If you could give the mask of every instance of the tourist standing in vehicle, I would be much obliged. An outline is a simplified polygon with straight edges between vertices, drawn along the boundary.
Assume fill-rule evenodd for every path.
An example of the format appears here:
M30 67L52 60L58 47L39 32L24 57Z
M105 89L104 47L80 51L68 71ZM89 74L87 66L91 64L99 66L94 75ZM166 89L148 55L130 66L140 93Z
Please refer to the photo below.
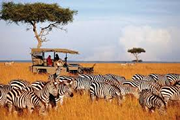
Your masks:
M54 61L58 61L60 59L58 55L59 54L56 54L54 60Z
M48 66L52 66L53 64L51 57L51 55L49 55L47 59L47 64Z

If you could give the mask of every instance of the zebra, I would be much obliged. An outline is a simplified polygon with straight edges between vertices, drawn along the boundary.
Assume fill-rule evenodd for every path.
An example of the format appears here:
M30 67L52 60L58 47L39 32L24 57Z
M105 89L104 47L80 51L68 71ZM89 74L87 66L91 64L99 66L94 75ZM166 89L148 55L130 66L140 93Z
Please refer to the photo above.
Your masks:
M138 86L140 82L141 81L133 80L127 80L123 82L122 85L125 85L133 87L138 87Z
M16 80L11 80L8 84L12 87L10 88L14 89L27 90L28 86L30 86L30 83L26 81L21 79L16 79L18 80L14 79Z
M37 91L34 91L37 96L44 102L42 103L45 103L46 108L49 108L49 104L50 102L49 98L50 94L54 96L55 98L58 94L58 86L57 82L49 81L48 81L42 89Z
M141 91L140 94L139 98L139 102L143 109L148 110L151 112L154 112L155 109L158 109L158 112L161 114L165 114L166 112L166 104L163 100L162 98L157 95L153 94L150 90L145 89Z
M141 91L145 89L151 90L150 91L154 94L159 95L159 91L161 87L159 84L153 82L145 81L140 81L138 87L139 90Z
M167 105L168 101L172 100L170 101L175 100L180 100L180 88L176 86L163 86L162 88L161 86L160 93L161 97L163 98Z
M80 74L82 75L78 75L82 78L89 79L90 81L95 82L100 82L108 84L113 84L118 81L115 80L109 79L108 79L102 75L98 74L100 75L94 75L84 74Z
M157 95L159 95L159 91L161 86L158 84L151 81L145 81L143 80L139 81L135 80L133 81L129 81L123 82L123 85L129 85L133 87L135 87L139 89L139 91L141 91L145 89L152 90L150 91Z
M124 82L126 80L125 77L112 74L105 74L107 75L103 75L103 77L109 80L114 82L114 80L119 83L122 84L122 82Z
M44 90L45 85L49 82L53 82L51 81L46 82L42 81L35 81L37 82L33 82L31 85L32 88L34 89L35 93L39 94L39 91L40 93L43 88ZM51 107L55 107L56 105L56 99L55 101L56 98L50 91L49 94L47 93L46 99L48 99L48 100L45 102L50 103ZM57 92L59 88L58 87L59 86L57 83L56 87L57 87ZM46 104L47 107L50 105ZM49 98L48 97L49 95Z
M152 77L152 76L147 75L149 76L147 76L139 74L136 74L132 76L132 80L139 80L150 81L154 82L155 81Z
M0 90L0 104L1 106L5 106L6 102L7 98L6 100L7 93L11 90L11 86L7 85L1 85Z
M170 73L168 74L165 75L165 76L169 81L171 85L174 85L180 78L180 74Z
M156 82L159 78L159 76L162 76L160 74L152 73L147 76L153 77L151 78L154 79Z
M121 104L122 94L121 96L121 91L117 88L114 86L112 86L108 84L96 82L92 82L91 86L90 87L90 97L93 102L95 98L103 98L110 101L115 97L117 97L119 106Z
M92 83L92 81L88 79L84 78L82 78L78 77L78 78L74 80L72 85L71 85L72 87L76 92L79 91L81 95L84 93L86 92L84 91L89 92L91 83Z
M161 86L170 85L170 83L166 76L162 74L157 74L153 73L148 75L151 76L155 81L157 83Z
M73 97L73 91L72 90L68 85L64 84L59 84L58 91L58 95L55 99L56 103L56 105L59 100L61 105L63 104L63 98L66 96Z
M126 86L119 84L116 84L112 85L120 89L122 96L123 100L125 100L125 95L131 94L132 95L136 98L138 99L139 97L139 89L136 87Z
M13 103L13 102L17 96L18 97L22 95L21 94L26 90L22 89L23 90L19 89L14 89L10 88L12 89L7 93L5 104L5 106L7 106L10 113L12 111ZM27 91L30 92L32 91ZM32 90L31 88L30 90Z
M12 110L14 106L16 110L22 109L20 110L27 108L30 113L34 112L33 111L36 107L40 107L40 109L39 113L41 114L45 114L46 110L45 109L45 105L40 99L34 92L31 88L31 91L26 91L18 89L12 89L7 95L7 99L6 103L8 107L10 113Z

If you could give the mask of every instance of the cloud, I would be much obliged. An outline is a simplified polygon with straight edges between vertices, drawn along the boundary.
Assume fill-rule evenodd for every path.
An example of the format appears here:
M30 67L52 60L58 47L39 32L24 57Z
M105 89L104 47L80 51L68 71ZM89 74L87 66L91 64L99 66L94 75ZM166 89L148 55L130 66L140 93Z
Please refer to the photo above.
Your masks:
M131 48L136 47L141 47L145 49L146 51L146 53L140 55L143 60L150 61L150 60L157 61L157 60L164 61L179 61L180 59L180 57L178 56L177 56L179 48L177 48L179 43L179 39L178 34L180 30L176 28L154 28L150 26L127 26L123 28L121 37L120 37L119 41L119 45L123 46L124 51L126 51ZM129 59L135 59L128 53L124 53L124 56L126 56L128 60Z
M91 61L95 60L96 61L108 61L117 60L115 59L116 57L116 48L113 46L100 46L102 47L97 47L92 50L92 54L84 59L84 60Z

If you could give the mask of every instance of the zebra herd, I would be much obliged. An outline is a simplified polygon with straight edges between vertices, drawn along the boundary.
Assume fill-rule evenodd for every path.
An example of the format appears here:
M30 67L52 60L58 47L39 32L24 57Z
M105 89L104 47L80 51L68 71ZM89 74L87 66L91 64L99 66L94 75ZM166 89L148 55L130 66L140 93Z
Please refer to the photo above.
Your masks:
M35 109L39 110L39 114L45 115L47 111L48 110L55 106L59 100L62 104L62 100L64 96L69 95L71 98L73 95L73 93L70 87L66 84L57 80L55 75L52 76L54 76L52 80L52 78L47 81L38 81L31 83L27 82L29 81L19 79L11 80L8 84L8 85L1 84L0 87L0 105L4 107L7 107L9 112L12 112L12 110L17 111L21 111L24 109L28 109L28 110L31 114Z
M90 97L93 102L95 99L102 98L110 101L114 98L117 98L119 106L120 105L121 105L126 95L130 94L132 95L139 100L139 104L143 107L142 108L151 112L155 112L154 111L156 108L160 114L165 114L168 103L176 101L180 101L180 74L169 73L164 75L160 74L153 74L145 75L137 74L133 75L131 80L126 80L125 77L112 74L100 75L92 75L82 74L77 77L74 81L72 85L74 89L75 90L80 92L80 94L84 93L84 91L88 91L90 93Z
M127 80L122 76L111 74L100 75L100 74L96 75L90 74L80 74L77 76L61 76L56 74L50 75L46 81L40 81L40 80L30 83L28 81L19 79L11 80L7 85L3 84L0 84L0 105L7 108L9 112L16 111L21 111L26 108L31 114L35 109L39 111L39 114L46 114L48 110L49 110L53 107L57 108L57 104L59 101L62 106L64 97L73 97L73 92L78 92L82 95L88 93L92 101L99 99L104 99L110 102L113 98L117 98L118 105L122 105L127 94L133 95L139 102L143 109L153 112L156 108L160 114L165 114L167 106L169 102L176 101L180 101L180 74L169 73L164 75L160 74L153 74L145 75L137 74L133 75L131 80Z

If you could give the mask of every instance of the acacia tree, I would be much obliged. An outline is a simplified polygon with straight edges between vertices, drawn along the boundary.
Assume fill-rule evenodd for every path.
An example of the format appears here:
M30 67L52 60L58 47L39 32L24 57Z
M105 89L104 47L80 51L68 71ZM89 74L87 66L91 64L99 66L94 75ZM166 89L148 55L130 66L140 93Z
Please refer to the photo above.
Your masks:
M139 56L138 55L143 52L147 52L142 48L131 48L133 49L128 49L128 52L134 55L136 59L136 62L140 61L139 60Z
M10 23L16 23L18 26L19 24L18 23L25 23L31 26L36 38L38 43L36 48L40 48L41 47L43 42L47 42L47 40L45 36L54 28L58 28L62 30L66 30L62 28L64 27L63 26L73 21L73 15L74 15L78 12L76 11L71 10L68 8L63 8L58 5L59 4L54 4L36 3L31 3L33 4L28 3L24 4L18 3L16 4L12 2L7 2L9 3L3 3L2 5L2 9L0 12L0 19L4 20ZM41 25L37 28L37 24ZM46 23L46 25L42 24L42 23ZM27 28L27 30L31 29L31 28Z

